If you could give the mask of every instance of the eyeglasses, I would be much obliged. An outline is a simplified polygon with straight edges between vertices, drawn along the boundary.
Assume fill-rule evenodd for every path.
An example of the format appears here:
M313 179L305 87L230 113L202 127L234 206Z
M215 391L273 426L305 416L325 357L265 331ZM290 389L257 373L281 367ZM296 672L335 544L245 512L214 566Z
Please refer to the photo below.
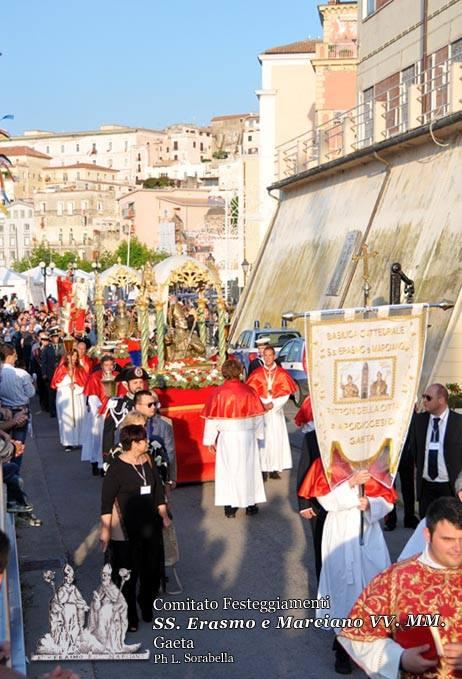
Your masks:
M433 400L433 397L427 394L422 394L422 398L428 402Z
M152 402L144 404L146 407L152 408L150 407L155 407L157 404L155 402Z

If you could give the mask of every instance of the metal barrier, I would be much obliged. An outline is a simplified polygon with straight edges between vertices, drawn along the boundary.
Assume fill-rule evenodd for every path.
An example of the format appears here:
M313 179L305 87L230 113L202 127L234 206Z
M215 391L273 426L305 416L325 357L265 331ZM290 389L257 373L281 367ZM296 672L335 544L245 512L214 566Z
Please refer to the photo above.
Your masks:
M365 100L355 107L338 114L334 118L315 128L278 146L275 153L275 181L282 180L353 152L431 122L462 109L462 69L461 56L459 56L437 63L433 63L424 71L420 71L416 66L410 76L402 74L398 82L372 99Z
M14 515L6 513L6 491L3 481L3 472L2 467L0 463L0 527L7 534L10 541L10 552L7 570L1 589L0 628L0 641L9 641L11 646L11 658L7 666L26 676L26 658L24 636L24 630L18 556Z

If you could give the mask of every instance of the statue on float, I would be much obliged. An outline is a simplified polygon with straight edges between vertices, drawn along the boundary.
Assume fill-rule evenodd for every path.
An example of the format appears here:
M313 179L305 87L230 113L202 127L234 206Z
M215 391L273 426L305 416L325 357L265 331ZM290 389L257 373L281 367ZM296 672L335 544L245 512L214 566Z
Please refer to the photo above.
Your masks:
M167 317L167 330L165 338L166 356L168 362L201 356L204 356L206 352L206 347L195 331L196 321L191 329L188 328L188 321L182 304L180 303L175 295L170 295Z

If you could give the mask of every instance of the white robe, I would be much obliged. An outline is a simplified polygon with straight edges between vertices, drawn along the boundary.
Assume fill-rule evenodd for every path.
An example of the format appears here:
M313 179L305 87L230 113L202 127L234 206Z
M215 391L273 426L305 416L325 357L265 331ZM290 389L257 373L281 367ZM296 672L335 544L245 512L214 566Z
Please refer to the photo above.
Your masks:
M292 468L292 461L291 450L283 408L289 398L289 394L276 398L260 398L263 404L273 403L273 408L265 413L264 418L265 428L264 441L260 446L260 451L261 469L266 472L279 471Z
M70 376L66 374L61 382L57 384L56 403L57 416L59 428L60 443L64 446L78 446L82 444L83 436L83 430L86 412L85 407L85 398L82 387L74 382L73 398L72 400L71 380ZM74 407L72 407L72 401L73 399Z
M346 618L364 588L375 575L390 565L390 557L380 525L378 521L391 511L392 505L380 497L369 497L369 509L364 512L364 546L359 545L360 521L359 490L357 486L351 488L347 480L327 494L317 499L328 513L324 524L322 542L322 565L317 598L330 596L330 609L317 609L317 617L324 618L326 613L332 618Z
M258 442L264 438L264 425L262 416L237 419L206 419L203 440L204 445L216 445L215 490L215 505L219 506L246 507L266 501L264 486L262 478L258 446Z
M97 463L101 469L103 465L102 454L102 441L105 417L99 414L99 410L102 404L97 394L88 396L88 409L86 412L84 427L81 460L85 462Z

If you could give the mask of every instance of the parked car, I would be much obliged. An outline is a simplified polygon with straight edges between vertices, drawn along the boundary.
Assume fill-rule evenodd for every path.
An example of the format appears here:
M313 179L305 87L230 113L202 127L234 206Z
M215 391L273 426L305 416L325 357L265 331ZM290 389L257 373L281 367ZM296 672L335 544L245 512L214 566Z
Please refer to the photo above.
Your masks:
M287 328L254 328L250 330L244 330L240 335L236 343L230 347L230 353L243 364L247 375L249 364L258 354L258 350L256 345L256 341L261 338L268 337L268 344L274 348L277 356L282 346L289 340L296 338L300 338L300 331Z
M278 363L287 371L297 384L298 390L293 399L297 407L299 408L309 391L306 366L305 341L302 337L297 337L286 342L278 354Z

